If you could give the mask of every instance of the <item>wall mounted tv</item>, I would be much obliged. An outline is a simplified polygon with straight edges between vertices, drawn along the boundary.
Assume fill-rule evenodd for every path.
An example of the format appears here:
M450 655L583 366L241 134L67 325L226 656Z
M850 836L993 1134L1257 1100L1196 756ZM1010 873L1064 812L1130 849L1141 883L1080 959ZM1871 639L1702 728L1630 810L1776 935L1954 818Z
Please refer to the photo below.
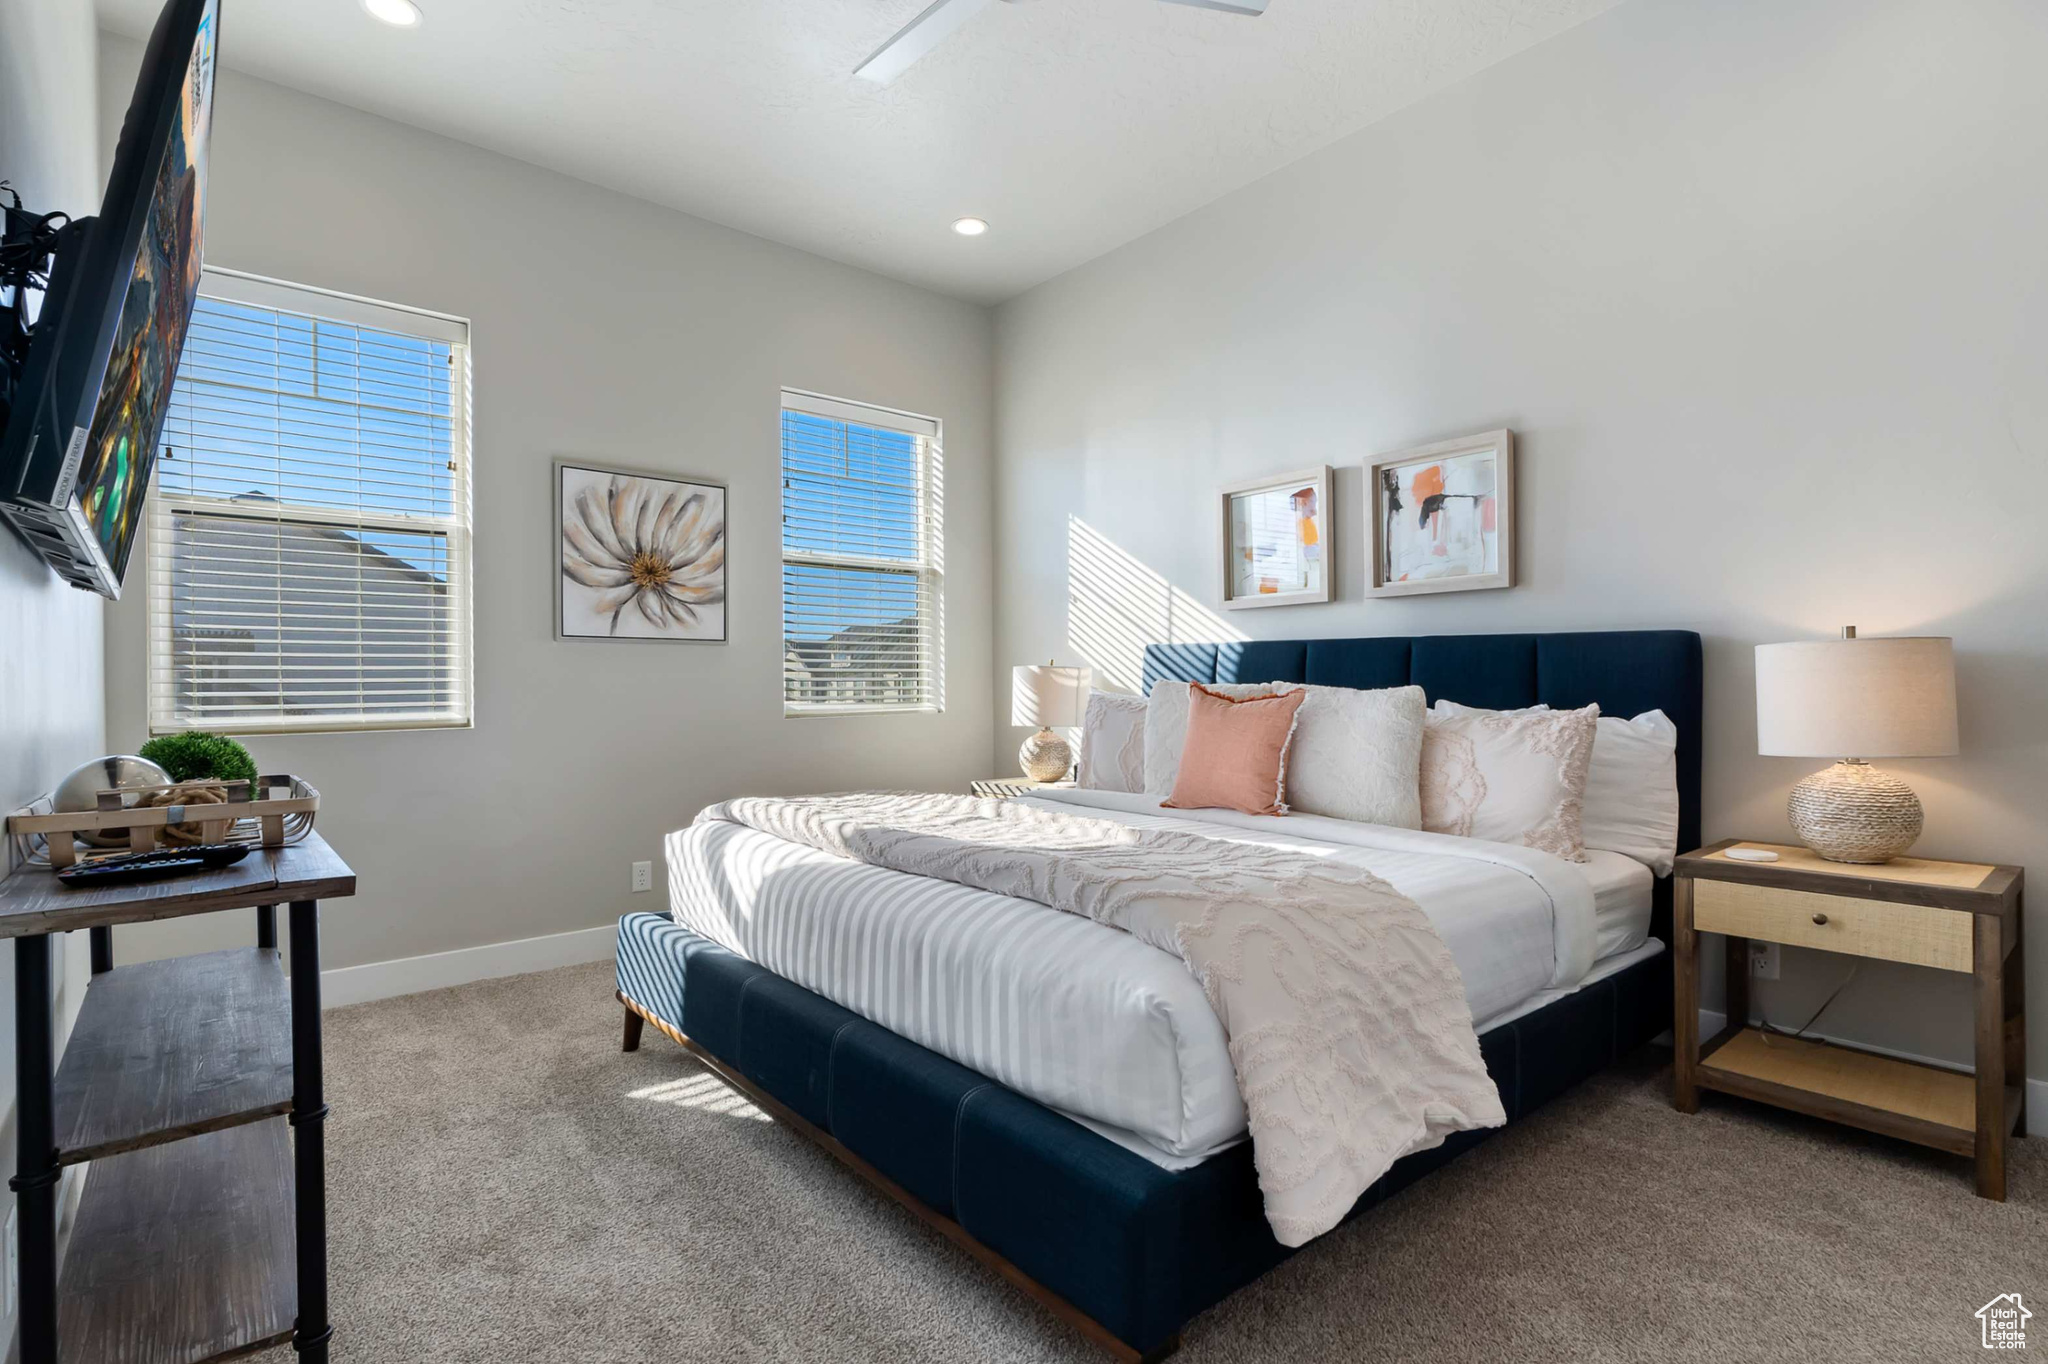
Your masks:
M201 273L206 164L218 50L219 0L168 0L147 45L137 87L123 125L100 215L67 223L56 235L45 294L0 436L0 512L67 582L110 598L117 598L136 534Z

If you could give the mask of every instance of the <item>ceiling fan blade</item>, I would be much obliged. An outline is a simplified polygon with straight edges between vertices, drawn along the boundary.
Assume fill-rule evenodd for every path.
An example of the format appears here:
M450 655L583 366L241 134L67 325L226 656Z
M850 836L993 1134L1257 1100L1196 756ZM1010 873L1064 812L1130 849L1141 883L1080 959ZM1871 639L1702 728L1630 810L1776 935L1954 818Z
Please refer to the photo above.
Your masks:
M1268 0L1166 0L1166 2L1249 16L1260 16L1266 11Z
M973 17L996 0L937 0L856 68L855 75L878 84L888 84Z

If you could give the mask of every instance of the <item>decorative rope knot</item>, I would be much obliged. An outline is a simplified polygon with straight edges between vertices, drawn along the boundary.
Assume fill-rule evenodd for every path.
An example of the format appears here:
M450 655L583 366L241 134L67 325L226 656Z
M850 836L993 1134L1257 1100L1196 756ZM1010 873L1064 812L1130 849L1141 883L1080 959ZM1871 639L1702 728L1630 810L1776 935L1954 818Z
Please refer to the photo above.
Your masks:
M139 804L148 808L201 806L228 803L226 786L218 782L198 780L152 791L140 800ZM197 844L205 842L204 825L193 822L180 822L165 825L160 831L160 840L167 844L176 843Z

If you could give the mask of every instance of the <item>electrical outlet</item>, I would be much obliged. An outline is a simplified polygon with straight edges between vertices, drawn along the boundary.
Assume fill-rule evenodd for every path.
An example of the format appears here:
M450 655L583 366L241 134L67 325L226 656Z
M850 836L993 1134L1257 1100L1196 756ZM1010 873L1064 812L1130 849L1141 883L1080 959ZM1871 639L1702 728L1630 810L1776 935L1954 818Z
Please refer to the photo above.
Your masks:
M10 1207L5 1222L5 1278L4 1296L5 1318L10 1321L14 1319L18 1305L17 1299L19 1266L17 1213L15 1208Z
M1780 947L1778 943L1753 940L1750 945L1750 969L1753 979L1765 981L1777 981L1780 976Z
M631 890L636 893L651 891L652 881L651 861L636 861L631 864Z

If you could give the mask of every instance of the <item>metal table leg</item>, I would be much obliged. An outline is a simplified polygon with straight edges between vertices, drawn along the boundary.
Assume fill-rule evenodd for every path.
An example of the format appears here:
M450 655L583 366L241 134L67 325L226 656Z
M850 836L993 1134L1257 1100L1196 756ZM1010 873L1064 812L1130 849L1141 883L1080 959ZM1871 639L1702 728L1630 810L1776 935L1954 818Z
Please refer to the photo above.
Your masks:
M276 905L264 905L256 907L257 925L257 945L259 949L274 950L278 947Z
M21 1364L56 1364L56 1195L60 1174L54 1137L51 1008L51 948L48 934L20 937L15 941L18 1150L17 1175L8 1184L17 1195L20 1297L19 1319Z
M111 926L98 926L89 929L91 972L95 975L110 972L114 966Z
M295 1139L296 1215L298 1310L292 1344L303 1361L326 1364L332 1328L328 1320L327 1252L325 1214L324 1123L328 1110L323 1097L320 984L317 901L293 902L289 908L291 999L293 1039L294 1095L290 1119Z

